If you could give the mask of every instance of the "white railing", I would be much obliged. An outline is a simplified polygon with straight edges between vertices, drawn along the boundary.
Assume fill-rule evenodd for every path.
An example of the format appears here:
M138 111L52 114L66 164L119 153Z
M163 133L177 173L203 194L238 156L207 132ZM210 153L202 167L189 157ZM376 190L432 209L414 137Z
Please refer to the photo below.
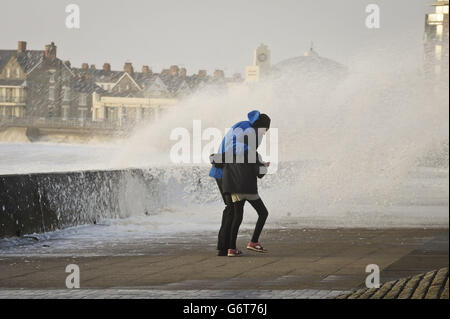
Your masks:
M123 123L106 121L104 122L100 122L84 119L73 119L51 118L25 117L16 117L12 116L4 117L0 116L0 127L9 127L13 126L20 127L53 128L74 128L87 129L110 130L126 130L131 128L137 123L133 122L129 122Z

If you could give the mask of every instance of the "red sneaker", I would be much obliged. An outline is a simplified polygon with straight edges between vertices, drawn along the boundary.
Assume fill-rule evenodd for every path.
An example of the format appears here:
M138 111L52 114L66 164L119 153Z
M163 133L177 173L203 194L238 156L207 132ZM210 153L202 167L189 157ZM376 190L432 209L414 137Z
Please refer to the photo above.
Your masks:
M261 253L265 253L268 251L264 249L260 243L256 243L250 242L247 247L248 250L250 250Z
M238 257L243 254L240 250L236 249L229 249L228 252L228 257Z

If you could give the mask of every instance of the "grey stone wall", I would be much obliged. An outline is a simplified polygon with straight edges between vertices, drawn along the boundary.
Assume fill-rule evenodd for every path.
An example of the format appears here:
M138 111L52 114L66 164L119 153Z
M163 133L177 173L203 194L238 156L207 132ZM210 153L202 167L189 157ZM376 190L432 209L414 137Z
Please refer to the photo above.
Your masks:
M15 175L0 175L0 238L19 236L36 233L48 232L73 226L97 223L104 219L125 218L130 216L158 214L164 208L171 205L185 206L194 203L198 204L221 203L222 199L214 180L208 176L209 166L170 166L139 169L113 170L107 171L88 171ZM292 165L288 166L275 175L267 176L260 182L261 188L265 188L265 184L272 185L280 185L279 179L283 179L284 185L290 181Z
M221 201L214 179L208 177L209 167L192 167L167 167L102 171L89 171L54 173L47 173L16 175L0 175L0 238L52 231L78 225L98 223L103 219L124 218L134 215L148 214L157 214L160 209L172 204L201 203Z
M125 217L133 208L128 205L140 197L146 206L141 210L150 210L152 205L161 205L161 200L158 193L161 189L153 173L148 170L129 169L131 170L74 172L62 173L51 173L20 175L8 175L0 176L0 238L51 231L77 225L92 224L104 218L116 218Z

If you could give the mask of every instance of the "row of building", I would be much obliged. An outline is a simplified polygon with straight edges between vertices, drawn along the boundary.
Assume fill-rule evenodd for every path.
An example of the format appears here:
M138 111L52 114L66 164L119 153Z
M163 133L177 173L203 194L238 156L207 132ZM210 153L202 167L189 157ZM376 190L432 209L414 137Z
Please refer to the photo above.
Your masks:
M157 119L162 112L176 103L181 99L206 86L235 87L244 82L250 85L269 75L296 73L309 77L320 72L333 75L338 79L345 75L347 69L335 61L319 56L312 46L304 55L288 59L271 65L271 52L267 46L261 44L254 52L253 65L246 67L244 80L238 73L228 79L222 70L217 70L211 76L201 69L197 74L187 75L186 69L175 65L158 73L153 73L150 67L144 65L140 71L135 71L132 63L125 63L122 71L113 71L109 63L105 63L101 69L83 62L80 68L71 66L70 62L57 58L57 46L53 43L45 46L45 50L28 50L26 42L20 41L16 50L0 50L0 118L27 118L47 120L56 118L63 120L76 119L82 121L109 122L123 124L134 123L143 119ZM425 23L424 56L424 65L426 73L432 75L434 80L440 83L448 83L448 49L449 33L448 14L449 0L437 0L434 4L434 12L426 15Z
M145 118L157 118L159 114L182 98L207 85L223 86L242 81L240 75L236 74L231 78L226 78L223 70L217 70L210 77L205 70L200 70L197 74L187 75L186 69L175 65L156 74L147 66L143 66L141 71L136 71L131 63L125 63L122 71L112 70L109 63L105 63L101 69L83 62L80 68L71 66L70 62L59 59L57 55L57 46L53 43L45 46L45 50L29 50L25 41L19 41L16 50L0 50L0 117L47 119L57 118L64 120L71 119L118 122L122 123L138 121Z

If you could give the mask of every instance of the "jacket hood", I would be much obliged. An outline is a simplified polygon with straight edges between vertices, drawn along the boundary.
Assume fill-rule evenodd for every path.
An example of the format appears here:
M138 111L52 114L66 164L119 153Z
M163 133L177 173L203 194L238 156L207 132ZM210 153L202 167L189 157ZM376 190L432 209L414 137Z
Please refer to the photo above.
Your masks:
M252 125L258 120L260 116L260 112L257 110L255 110L248 113L248 118L251 125Z

